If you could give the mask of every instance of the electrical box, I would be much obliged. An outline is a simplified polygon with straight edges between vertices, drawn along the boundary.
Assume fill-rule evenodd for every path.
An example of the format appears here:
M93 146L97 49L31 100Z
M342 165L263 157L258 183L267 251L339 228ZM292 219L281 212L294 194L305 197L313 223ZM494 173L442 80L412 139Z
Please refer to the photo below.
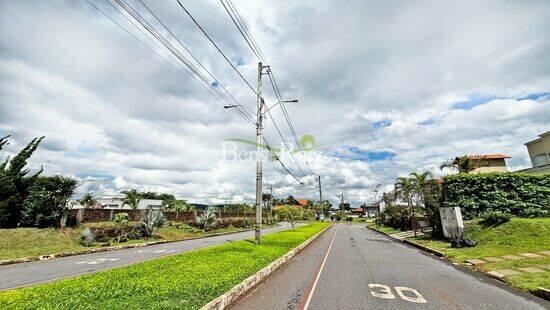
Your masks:
M444 236L451 239L459 239L463 237L464 226L460 208L458 207L443 207L439 209L442 225Z

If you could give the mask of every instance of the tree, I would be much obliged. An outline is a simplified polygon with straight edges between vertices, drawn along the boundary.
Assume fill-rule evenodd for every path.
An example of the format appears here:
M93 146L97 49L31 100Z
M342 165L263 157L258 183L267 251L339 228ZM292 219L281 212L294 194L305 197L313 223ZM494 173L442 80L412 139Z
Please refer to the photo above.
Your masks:
M441 170L448 168L456 170L460 173L468 173L472 171L481 166L486 165L486 161L482 159L473 159L466 155L457 158L448 160L439 165Z
M59 175L46 177L42 176L38 177L30 190L30 194L24 202L21 219L21 225L26 226L51 227L56 227L61 226L61 220L68 210L68 200L73 194L78 182L74 178Z
M262 196L262 200L264 204L264 208L267 208L269 202L271 202L272 198L273 198L271 194L269 193L263 193Z
M138 208L139 203L141 200L141 196L139 192L135 189L130 189L132 190L125 190L121 192L126 196L122 199L123 205L127 205L134 209L134 210Z
M11 159L8 157L4 162L0 163L0 227L16 227L20 222L22 214L22 209L25 201L29 194L30 189L33 184L42 171L42 167L36 174L29 175L29 169L25 169L28 160L36 150L38 146L44 137L35 138L15 156ZM8 142L8 136L0 138L0 151Z
M81 199L78 200L79 203L86 208L94 208L99 205L92 192L87 192L87 193L83 195Z
M217 222L217 214L213 208L208 208L205 212L196 218L196 223L206 231L210 230Z
M297 206L289 205L282 205L284 206L279 206L275 208L276 215L281 219L286 221L290 223L292 227L293 231L295 229L295 225L297 221L301 219L302 215L302 208Z
M351 205L350 204L346 202L343 202L339 204L339 207L341 211L349 210L351 209Z

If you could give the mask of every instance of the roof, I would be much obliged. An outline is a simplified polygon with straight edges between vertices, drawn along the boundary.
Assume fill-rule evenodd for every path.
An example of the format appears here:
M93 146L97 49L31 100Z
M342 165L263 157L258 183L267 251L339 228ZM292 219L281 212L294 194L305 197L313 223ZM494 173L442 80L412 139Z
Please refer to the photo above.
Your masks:
M363 208L359 207L357 208L352 208L351 211L354 212L363 212Z
M533 140L528 142L524 143L524 145L527 145L535 143L542 141L542 138L548 135L550 135L550 131L548 131L539 135L539 138Z
M469 159L473 160L492 159L502 159L511 158L510 156L500 153L493 153L489 154L473 154L467 155ZM457 160L461 157L456 157L454 162L459 161Z
M297 200L300 206L304 206L308 204L309 200L307 199L299 199Z

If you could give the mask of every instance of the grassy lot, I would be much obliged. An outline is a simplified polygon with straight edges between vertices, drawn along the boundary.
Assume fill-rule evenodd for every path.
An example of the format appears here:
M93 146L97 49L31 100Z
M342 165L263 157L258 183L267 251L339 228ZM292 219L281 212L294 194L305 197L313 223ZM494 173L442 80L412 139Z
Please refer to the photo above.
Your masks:
M327 226L329 223L314 223L310 225L300 227L293 231L287 231L266 235L261 245L256 245L250 240L244 240L154 260L134 265L32 287L19 289L0 293L0 303L4 309L124 309L197 309L267 265Z
M456 261L462 262L467 259L474 258L480 258L530 252L537 252L546 250L550 250L550 218L512 218L510 222L494 227L485 227L476 221L469 223L466 236L479 243L476 247L459 249L451 248L449 242L437 241L431 240L427 238L418 238L414 241L435 249L442 251L447 256Z
M85 247L79 243L80 234L85 228L93 226L96 227L113 225L113 222L102 222L98 223L87 223L78 228L68 228L61 230L50 228L41 229L37 228L28 228L0 229L0 260L12 259L28 257L33 257L41 255L78 251L101 247L101 244L98 243L91 247ZM206 232L180 223L180 229L173 226L165 226L158 231L156 238L146 240L144 239L132 240L122 243L111 242L111 246L148 242L158 240L186 240L186 239L206 236L217 233L241 231L243 229L237 228L228 228L213 230Z
M512 218L510 222L494 227L485 227L477 221L473 221L468 225L467 236L478 242L478 246L471 248L451 248L449 243L444 241L431 240L427 237L410 238L409 240L419 243L442 252L453 261L463 263L466 259L475 258L482 259L486 257L495 257L525 253L534 253L550 249L550 218ZM504 278L509 284L517 288L528 291L536 291L538 287L550 288L550 271L538 273L523 273L519 275ZM550 265L550 257L546 256L537 259L525 258L521 260L513 261L506 260L498 263L487 263L476 268L486 271L501 269L514 269L522 267L535 267L545 265Z
M378 230L384 232L388 234L392 234L402 232L401 230L392 228L392 227L381 225L377 225L373 222L375 221L367 221L366 223L368 227L376 228Z

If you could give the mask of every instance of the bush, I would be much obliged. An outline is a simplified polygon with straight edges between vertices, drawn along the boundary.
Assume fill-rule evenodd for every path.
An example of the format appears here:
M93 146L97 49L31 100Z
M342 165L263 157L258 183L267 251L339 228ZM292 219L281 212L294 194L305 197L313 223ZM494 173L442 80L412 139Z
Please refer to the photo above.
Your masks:
M95 240L95 236L91 229L90 228L86 228L81 234L81 244L88 247L89 246L93 245L93 244Z
M67 204L68 200L74 192L77 182L74 178L59 176L38 177L30 190L30 193L23 206L21 222L21 226L37 226L42 228L49 227L60 227L61 219L68 211Z
M347 218L346 216L346 221L351 222L353 221L353 218L349 216Z
M113 221L116 223L121 223L123 224L128 222L129 221L129 217L128 213L122 212L124 213L118 213L113 216Z
M196 222L203 230L207 231L211 229L212 228L214 228L218 221L216 212L212 209L209 209L196 218Z
M517 173L486 173L482 174L459 174L445 177L443 190L449 207L460 207L464 217L470 219L488 212L496 212L509 213L518 216L525 216L529 217L548 216L550 212L550 174L532 175Z
M482 216L483 220L481 222L483 225L488 226L496 226L509 222L512 217L512 215L508 213L492 212L488 212L490 213L487 213Z
M158 228L162 227L165 223L166 219L162 211L154 211L151 209L149 209L145 218L140 222L138 226L141 230L142 235L145 237L152 237Z

